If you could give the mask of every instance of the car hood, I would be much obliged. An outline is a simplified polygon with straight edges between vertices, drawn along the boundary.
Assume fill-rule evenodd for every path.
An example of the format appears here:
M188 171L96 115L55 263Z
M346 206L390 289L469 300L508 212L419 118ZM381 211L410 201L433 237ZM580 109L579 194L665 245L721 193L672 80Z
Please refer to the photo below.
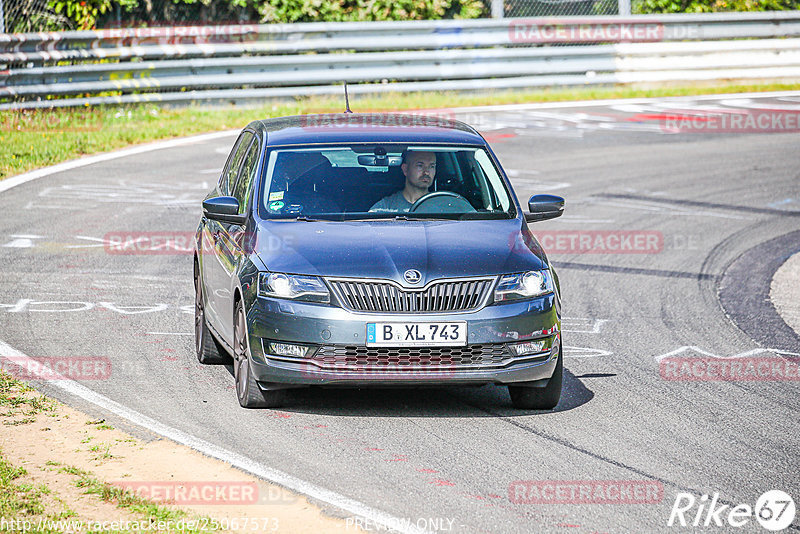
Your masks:
M254 250L270 271L304 275L390 279L406 285L402 274L409 269L417 269L422 275L421 285L438 278L480 276L540 269L546 266L547 259L538 243L520 219L507 220L463 221L350 221L340 222L318 221L261 221Z

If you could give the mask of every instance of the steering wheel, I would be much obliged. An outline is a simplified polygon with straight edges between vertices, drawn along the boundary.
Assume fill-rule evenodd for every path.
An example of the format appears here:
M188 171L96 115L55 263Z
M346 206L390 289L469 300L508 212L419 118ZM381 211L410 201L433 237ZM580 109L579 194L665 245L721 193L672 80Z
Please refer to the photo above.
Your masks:
M428 203L428 212L433 213L457 213L474 212L476 211L467 199L457 193L450 191L434 191L426 194L419 198L410 208L409 213L420 211L421 206Z

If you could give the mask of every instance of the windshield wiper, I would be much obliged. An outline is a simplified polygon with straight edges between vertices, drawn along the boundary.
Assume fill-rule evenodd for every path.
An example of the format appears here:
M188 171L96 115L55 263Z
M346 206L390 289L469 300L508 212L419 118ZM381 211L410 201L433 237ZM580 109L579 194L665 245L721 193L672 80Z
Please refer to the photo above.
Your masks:
M308 217L304 215L302 215L295 218L296 221L313 222L315 222L319 220L317 219L313 219Z
M414 214L410 216L400 216L397 218L402 217L402 220L454 220L458 219L462 215L458 214L420 214L418 215Z

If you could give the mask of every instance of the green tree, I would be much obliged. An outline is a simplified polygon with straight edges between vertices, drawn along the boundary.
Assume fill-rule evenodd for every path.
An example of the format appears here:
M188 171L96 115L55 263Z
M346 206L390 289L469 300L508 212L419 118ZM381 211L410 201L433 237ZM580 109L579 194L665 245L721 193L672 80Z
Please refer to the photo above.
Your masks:
M634 0L632 7L633 13L638 14L661 13L691 13L737 11L765 11L792 10L800 8L800 0Z
M76 29L83 30L94 29L98 16L110 11L111 5L111 0L48 0L48 7L57 14L63 14L74 23Z
M486 7L481 0L263 0L258 7L261 22L306 22L329 21L370 21L393 20L418 20L452 18L478 18L486 13Z

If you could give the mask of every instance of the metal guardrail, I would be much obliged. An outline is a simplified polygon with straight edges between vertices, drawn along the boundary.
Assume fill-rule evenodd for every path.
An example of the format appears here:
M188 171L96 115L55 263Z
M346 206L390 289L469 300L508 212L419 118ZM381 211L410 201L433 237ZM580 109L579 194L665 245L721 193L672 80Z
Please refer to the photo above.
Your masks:
M400 91L493 89L660 81L759 78L800 78L800 38L800 11L789 12L612 17L361 23L327 23L127 29L31 34L0 34L0 110L144 102L184 103L193 101L214 102L339 93L341 80L349 80L353 94Z

